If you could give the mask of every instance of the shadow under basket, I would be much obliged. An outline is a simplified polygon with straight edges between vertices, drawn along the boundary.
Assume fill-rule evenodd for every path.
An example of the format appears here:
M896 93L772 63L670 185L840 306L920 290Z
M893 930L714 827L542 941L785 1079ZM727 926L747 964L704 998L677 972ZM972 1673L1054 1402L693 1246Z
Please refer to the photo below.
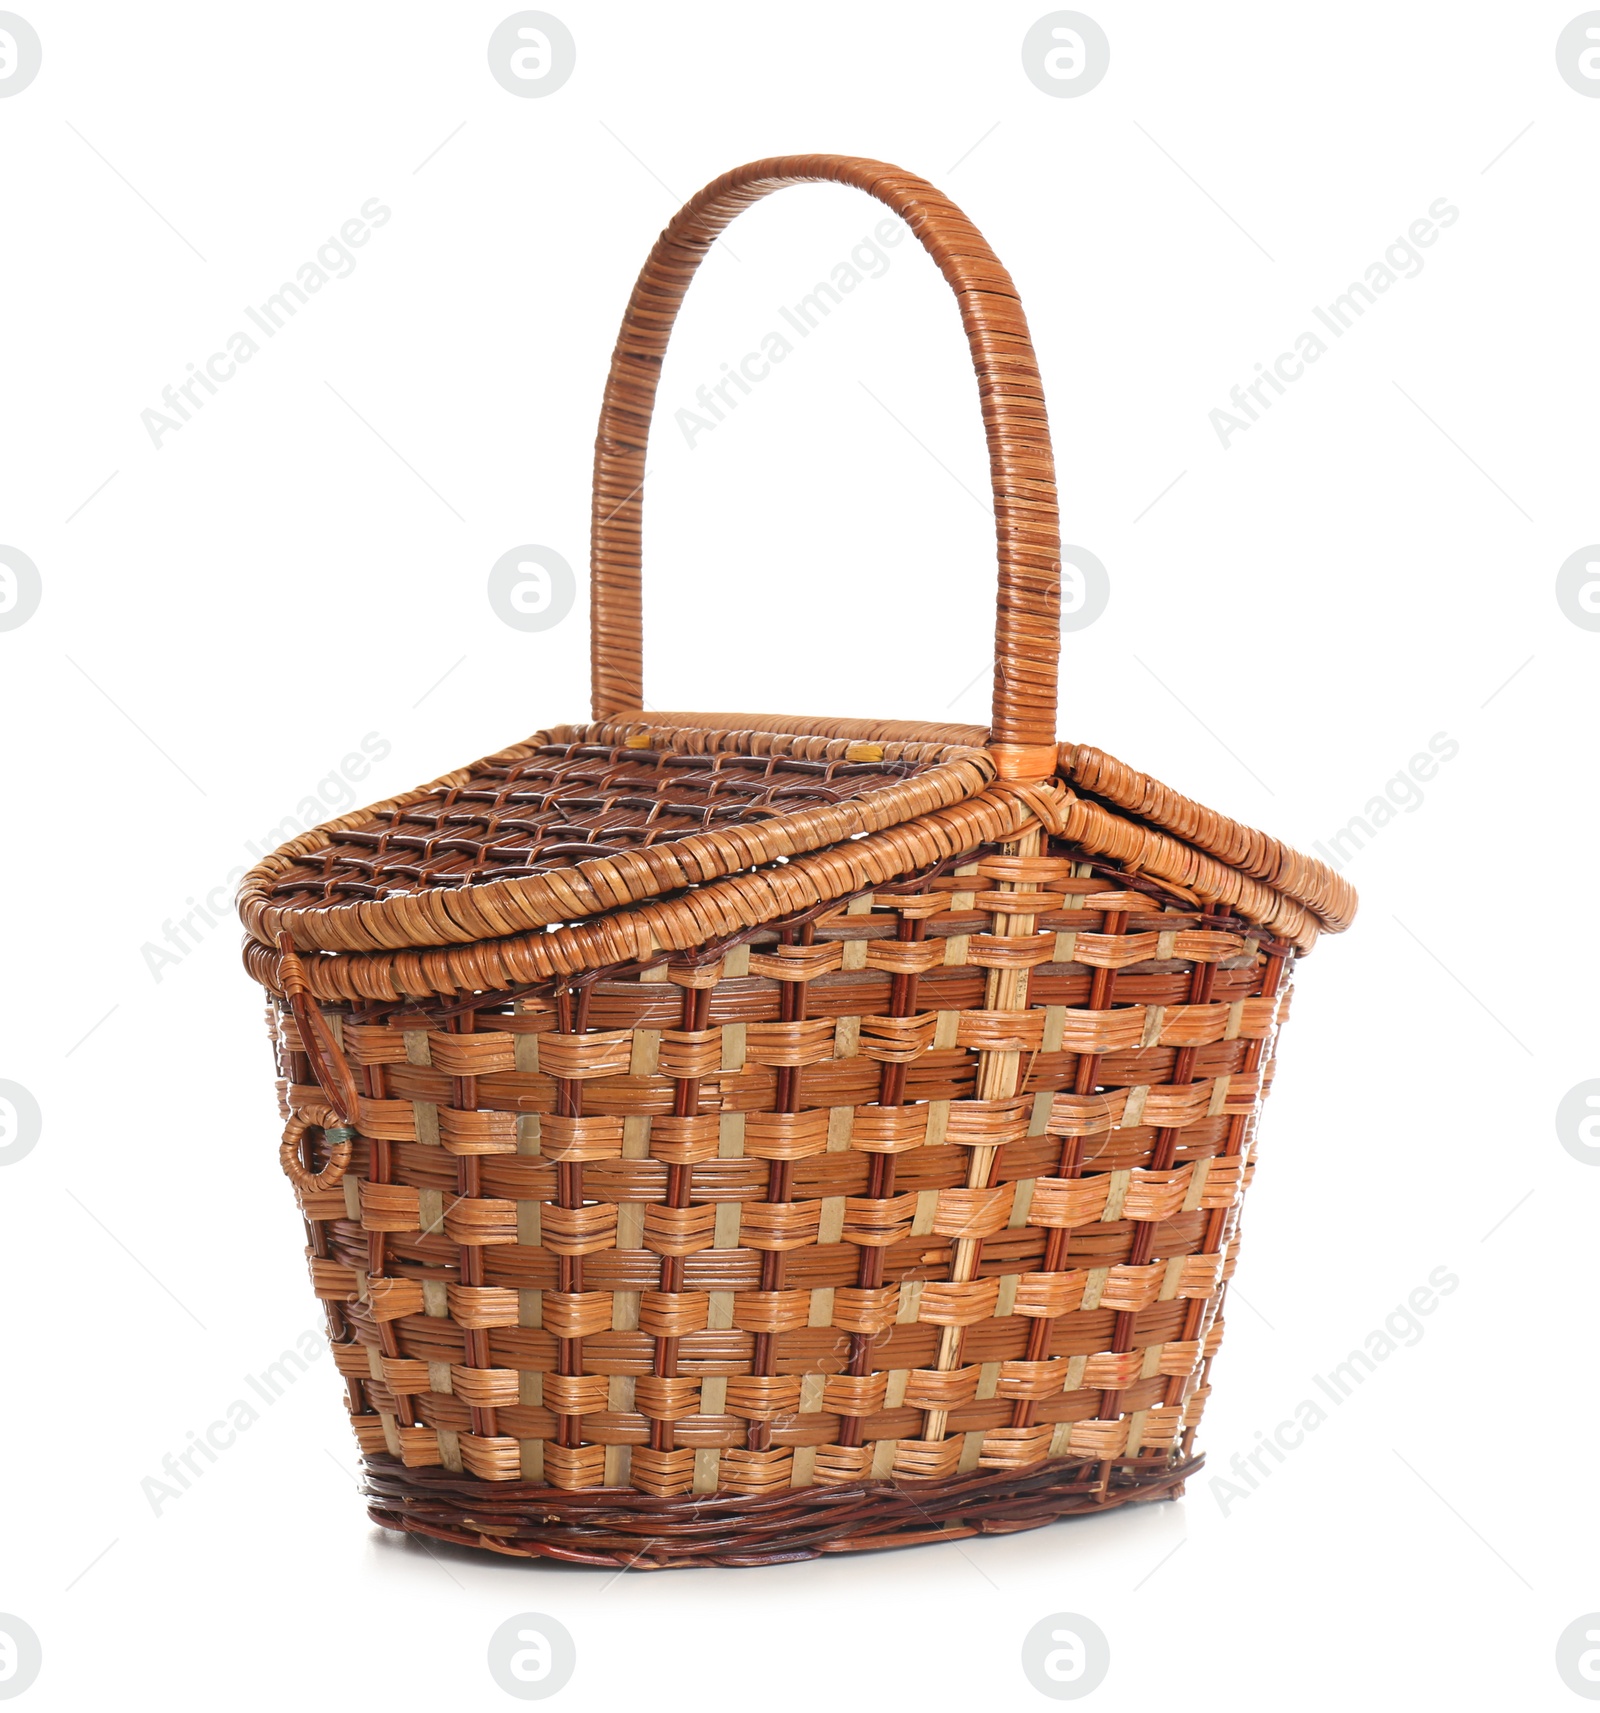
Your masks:
M881 163L811 155L753 163L709 185L672 220L639 277L612 363L597 444L592 567L593 723L553 728L419 790L307 832L252 869L240 891L248 971L267 990L291 1177L378 1524L503 1553L615 1567L761 1564L1015 1530L1182 1491L1206 1394L1260 1113L1297 958L1353 917L1354 893L1334 872L1089 748L1054 741L1060 552L1048 427L1027 327L1009 277L962 214L923 181ZM989 437L1000 565L993 725L960 726L643 710L639 564L645 448L662 353L695 266L740 208L787 183L855 185L900 214L938 263L962 308Z

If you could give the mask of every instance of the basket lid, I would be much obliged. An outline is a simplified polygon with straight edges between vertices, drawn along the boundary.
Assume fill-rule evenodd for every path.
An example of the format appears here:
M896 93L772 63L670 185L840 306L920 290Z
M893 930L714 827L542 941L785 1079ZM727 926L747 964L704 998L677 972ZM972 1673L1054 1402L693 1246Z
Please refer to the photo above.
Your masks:
M240 888L240 912L254 939L273 947L286 932L300 950L367 951L460 944L569 923L890 828L980 794L995 776L993 759L973 744L836 737L757 729L760 721L729 729L622 721L553 728L404 795L320 826L292 840L252 870Z
M500 990L675 953L692 959L751 928L877 887L916 885L915 876L1041 825L1092 864L1179 904L1219 906L1302 951L1352 921L1355 891L1325 864L1195 803L1089 746L1060 746L1054 777L1037 783L1000 780L980 729L751 716L657 715L660 724L624 721L555 728L405 795L315 828L256 865L240 888L248 967L264 985L281 991L280 954L286 946L327 955L305 961L306 989L325 1001Z

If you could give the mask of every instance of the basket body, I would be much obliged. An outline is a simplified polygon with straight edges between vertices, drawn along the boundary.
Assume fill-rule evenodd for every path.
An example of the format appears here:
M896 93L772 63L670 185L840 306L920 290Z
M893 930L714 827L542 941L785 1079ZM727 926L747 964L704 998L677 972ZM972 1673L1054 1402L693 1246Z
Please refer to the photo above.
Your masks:
M323 1018L360 1085L344 1175L324 1183L334 1129L308 1131L301 1195L314 1288L325 1304L379 1523L502 1552L631 1566L754 1563L1013 1529L1181 1490L1204 1400L1259 1115L1299 948L1313 933L1304 905L1148 824L1075 795L1062 780L1021 793L1001 787L853 844L828 896L744 925L722 912L714 937L502 988L423 994L407 954L353 953L312 964ZM286 1117L324 1101L302 1026L283 999L271 1006ZM594 764L638 762L624 729L586 728ZM708 731L701 744L772 750L780 739ZM1064 751L1062 764L1106 787L1104 759ZM824 761L860 743L809 739L799 745ZM643 944L684 937L655 916ZM294 896L293 845L274 883ZM1251 920L1277 913L1295 934ZM563 935L524 936L539 951Z
M504 1553L632 1568L756 1564L1017 1529L1179 1491L1190 1473L1261 1110L1296 959L1355 907L1337 875L1098 753L1053 742L1058 575L1053 479L1031 347L1009 280L975 232L930 187L877 163L807 157L743 168L701 192L662 237L634 294L601 419L595 502L595 724L551 730L419 791L304 834L253 870L241 890L248 970L267 989L290 1174L379 1524ZM779 185L819 177L857 184L903 213L957 290L978 364L1001 529L995 720L990 729L640 711L637 493L659 352L694 265L737 207Z

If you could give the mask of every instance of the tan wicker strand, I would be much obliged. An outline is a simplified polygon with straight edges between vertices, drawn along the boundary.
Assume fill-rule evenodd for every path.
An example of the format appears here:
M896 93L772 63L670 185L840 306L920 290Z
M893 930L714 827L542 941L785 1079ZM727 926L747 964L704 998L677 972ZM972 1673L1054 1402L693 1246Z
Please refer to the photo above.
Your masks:
M639 275L615 346L596 439L591 542L593 709L597 720L643 703L641 551L645 463L652 411L668 340L687 288L713 242L741 210L786 185L829 182L851 186L874 196L902 218L935 261L957 298L978 383L990 459L999 564L992 739L1005 745L1038 746L1055 744L1059 582L1059 541L1054 467L1042 388L1025 317L1009 274L961 211L925 180L883 162L830 155L801 155L755 161L723 175L690 199L663 231Z
M1025 1072L1022 1052L1009 1047L979 1051L973 1085L976 1102L1006 1102L1018 1093ZM1029 1013L1029 967L1011 969L992 967L987 971L984 1004L986 1014ZM965 1188L976 1193L990 1188L1001 1149L997 1141L985 1141L971 1148ZM954 1244L950 1272L951 1282L964 1283L975 1280L983 1250L982 1235L959 1234ZM965 1341L963 1324L950 1322L942 1326L935 1372L948 1373L961 1367ZM1037 938L1032 911L1008 912L1003 907L993 913L992 926L996 935ZM925 1412L923 1442L930 1447L946 1440L949 1412L937 1402ZM1042 855L1041 830L1035 826L1004 846L1006 856L1030 858ZM982 1443L976 1443L969 1461L965 1446L941 1473L953 1474L978 1465ZM1001 894L1021 890L1017 881L1002 879L997 882Z

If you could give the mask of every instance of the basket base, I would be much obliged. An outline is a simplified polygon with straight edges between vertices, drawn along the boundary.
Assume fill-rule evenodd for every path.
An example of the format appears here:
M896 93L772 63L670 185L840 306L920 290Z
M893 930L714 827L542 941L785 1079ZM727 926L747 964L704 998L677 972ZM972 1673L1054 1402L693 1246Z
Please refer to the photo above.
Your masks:
M628 1488L569 1490L518 1483L485 1482L434 1468L409 1469L390 1457L367 1457L369 1516L382 1527L503 1554L619 1569L750 1566L802 1561L830 1553L878 1550L1027 1530L1075 1515L1101 1512L1128 1502L1176 1497L1204 1458L1187 1459L1053 1460L1024 1471L979 1471L943 1480L818 1485L756 1496L723 1492L659 1498Z

